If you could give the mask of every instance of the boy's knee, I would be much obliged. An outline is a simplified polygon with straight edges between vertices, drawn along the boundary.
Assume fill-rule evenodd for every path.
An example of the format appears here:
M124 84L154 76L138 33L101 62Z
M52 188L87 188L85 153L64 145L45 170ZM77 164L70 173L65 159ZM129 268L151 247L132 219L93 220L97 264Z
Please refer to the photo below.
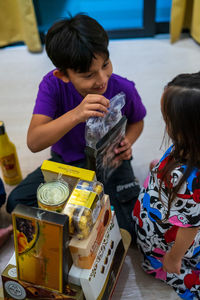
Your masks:
M8 213L12 213L12 212L18 203L20 203L20 198L19 200L18 194L14 189L10 194L7 199L6 205L6 209Z
M12 212L14 209L18 204L22 204L28 206L37 207L37 199L35 195L23 195L23 193L17 189L14 189L10 194L7 199L6 208L6 209L8 213L12 213Z

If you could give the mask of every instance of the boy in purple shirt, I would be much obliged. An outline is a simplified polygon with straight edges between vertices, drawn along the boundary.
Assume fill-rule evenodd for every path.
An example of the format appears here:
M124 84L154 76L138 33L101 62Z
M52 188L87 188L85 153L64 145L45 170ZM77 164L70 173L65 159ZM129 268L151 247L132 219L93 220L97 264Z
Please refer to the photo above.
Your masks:
M86 167L85 150L85 121L91 117L102 117L108 112L109 100L120 92L124 92L126 96L126 101L121 113L127 117L127 125L125 138L115 150L118 159L123 161L119 168L114 172L106 183L103 182L105 191L110 196L111 202L115 209L118 220L119 226L131 231L131 212L139 192L139 187L136 183L130 161L132 154L132 146L143 130L143 119L146 114L145 108L135 87L133 82L112 73L112 64L109 58L107 33L97 21L83 14L79 14L74 17L56 22L49 30L46 37L46 52L56 68L45 76L40 84L31 122L28 130L27 141L29 149L33 152L37 152L51 146L52 161L69 164L80 167ZM8 197L7 206L7 211L11 212L18 203L22 203L26 205L37 206L36 192L40 183L44 181L40 167L24 179Z

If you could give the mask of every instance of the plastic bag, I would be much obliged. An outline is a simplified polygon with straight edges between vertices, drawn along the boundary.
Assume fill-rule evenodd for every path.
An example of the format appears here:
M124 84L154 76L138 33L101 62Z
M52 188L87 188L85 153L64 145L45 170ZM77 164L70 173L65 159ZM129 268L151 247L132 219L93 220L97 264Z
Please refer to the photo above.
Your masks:
M110 106L108 110L108 113L103 117L93 117L89 118L86 122L85 136L86 140L86 146L88 146L94 149L96 149L96 145L99 140L105 136L107 132L113 128L119 121L122 117L121 110L125 103L125 94L122 92L115 96L111 99L110 100Z
M123 116L113 128L107 132L107 133L104 137L100 139L96 145L96 149L91 148L93 147L86 146L85 150L86 158L86 162L87 168L95 171L97 179L101 182L105 183L111 175L115 170L117 168L121 165L122 161L116 160L115 159L117 155L115 154L114 149L118 147L125 135L127 120L125 116Z
M117 155L115 153L114 149L117 148L124 137L126 128L127 120L125 116L123 116L115 126L98 142L96 146L97 150L96 155L96 175L98 180L105 183L115 170L116 169L121 165L122 161L123 160L116 160Z

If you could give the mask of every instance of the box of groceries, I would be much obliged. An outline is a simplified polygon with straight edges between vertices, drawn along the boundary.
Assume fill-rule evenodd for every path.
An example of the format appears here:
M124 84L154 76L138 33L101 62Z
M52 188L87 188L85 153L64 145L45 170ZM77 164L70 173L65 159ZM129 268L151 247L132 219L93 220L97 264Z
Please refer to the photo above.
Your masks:
M18 204L12 213L16 261L18 279L24 281L63 293L64 287L67 281L68 272L71 262L71 257L68 246L69 239L68 228L68 216L53 212L33 207L30 207Z
M72 256L73 262L76 266L81 268L90 269L95 259L102 240L106 230L110 222L111 218L111 210L109 196L105 194L104 199L104 203L94 226L91 232L87 238L82 240L78 240L75 236L70 240L69 247Z
M76 284L81 286L83 290L85 296L87 300L105 299L106 300L108 299L114 285L116 281L118 272L125 253L124 245L115 214L113 212L113 215L105 233L92 266L91 269L84 269L78 268L73 264L70 270L69 275L69 281Z

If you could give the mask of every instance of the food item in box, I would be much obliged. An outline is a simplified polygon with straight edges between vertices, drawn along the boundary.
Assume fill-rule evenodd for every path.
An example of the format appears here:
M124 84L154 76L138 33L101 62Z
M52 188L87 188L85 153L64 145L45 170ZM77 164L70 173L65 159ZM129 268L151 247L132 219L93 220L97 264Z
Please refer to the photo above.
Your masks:
M93 224L91 211L90 210L86 208L81 206L77 206L69 204L64 211L69 217L69 232L71 235L75 235L78 239L82 239L86 238L89 234L92 228Z
M18 300L29 299L48 299L79 300L85 300L82 289L78 286L70 283L70 284L65 285L64 289L64 293L59 293L55 291L51 291L40 286L36 285L23 281L17 279L17 274L16 265L8 264L2 274L2 279L4 295L4 299L7 300L14 299Z
M57 181L48 182L40 185L37 190L37 195L38 205L40 208L49 210L54 211L61 212L66 202L69 195L69 191L68 184L64 181L57 180Z
M104 190L103 185L101 182L97 181L93 181L79 180L77 184L76 188L84 190L92 191L96 193L99 196L100 200L102 198L104 194Z
M103 185L98 182L94 182L84 181L80 180L73 191L68 200L67 203L62 212L63 213L69 216L69 232L72 236L75 235L79 239L83 239L87 237L91 231L101 209L103 200L102 196L103 194ZM92 191L95 189L97 192Z
M57 180L62 174L62 179L68 183L69 190L70 194L76 185L79 179L83 180L87 180L90 181L95 180L96 175L94 171L86 169L80 168L65 164L55 162L47 160L44 160L41 167L41 170L43 174L45 182L49 182L55 180Z
M19 280L26 281L33 284L39 285L45 288L63 293L64 286L67 281L68 269L71 264L70 254L67 246L69 241L68 226L68 216L54 212L26 206L20 204L17 205L12 214L14 234L15 249L17 270Z
M77 240L76 236L74 237L70 240L69 247L72 257L74 265L80 268L84 268L89 269L91 268L102 240L105 232L110 222L111 216L111 210L109 197L108 195L104 195L104 204L101 209L101 210L92 230L87 238L82 240Z

